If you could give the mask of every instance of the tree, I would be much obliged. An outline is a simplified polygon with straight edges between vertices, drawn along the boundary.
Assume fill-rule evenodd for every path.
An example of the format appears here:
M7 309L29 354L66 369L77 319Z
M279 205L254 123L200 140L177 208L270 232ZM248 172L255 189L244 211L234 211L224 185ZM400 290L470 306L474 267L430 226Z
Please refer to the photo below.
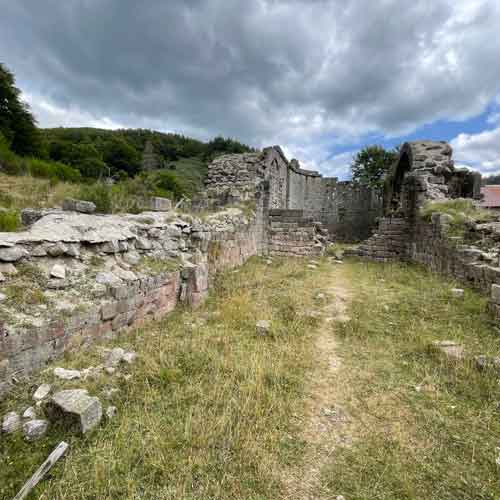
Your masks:
M132 146L121 136L112 136L104 145L103 158L106 164L114 169L114 170L126 172L129 176L134 176L140 169L141 157L138 151Z
M10 144L11 150L20 155L35 156L43 155L43 144L42 137L36 125L36 121L31 113L27 104L21 101L20 96L20 91L15 85L15 79L12 73L8 70L0 63L0 131Z
M388 151L381 146L374 145L366 147L357 153L351 165L352 180L362 185L381 191L383 190L384 180L385 175L399 156L397 150Z

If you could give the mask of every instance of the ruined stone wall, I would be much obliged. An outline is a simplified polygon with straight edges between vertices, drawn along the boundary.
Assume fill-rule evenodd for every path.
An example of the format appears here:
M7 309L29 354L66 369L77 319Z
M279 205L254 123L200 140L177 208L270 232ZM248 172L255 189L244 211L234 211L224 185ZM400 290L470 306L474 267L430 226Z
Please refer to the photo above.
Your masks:
M356 185L350 182L338 182L333 185L329 184L328 179L324 179L325 189L324 205L321 211L321 220L331 234L335 236L335 240L352 242L364 240L370 236L377 223L377 218L381 216L382 210L382 197L375 191L365 187Z
M306 216L322 222L330 231L331 239L343 241L358 241L367 237L375 225L375 219L382 214L382 204L380 198L369 189L356 187L349 182L338 182L336 178L323 178L319 173L302 169L297 160L288 161L279 147L266 148L261 154L228 155L217 159L209 167L209 174L207 180L207 197L212 200L207 206L223 206L228 203L247 202L256 198L263 191L268 191L267 208L272 210L281 209L302 210Z
M55 211L47 214L22 233L0 233L0 397L8 391L16 381L42 369L46 363L70 349L79 349L92 342L112 337L127 328L139 326L149 319L158 319L169 313L180 303L195 307L201 303L208 293L210 279L216 272L241 265L250 257L262 251L262 230L255 217L245 217L240 210L231 209L202 220L188 216L180 217L173 213L146 213L135 216L97 216ZM21 307L14 300L13 289L36 288L38 303L28 303L23 296Z

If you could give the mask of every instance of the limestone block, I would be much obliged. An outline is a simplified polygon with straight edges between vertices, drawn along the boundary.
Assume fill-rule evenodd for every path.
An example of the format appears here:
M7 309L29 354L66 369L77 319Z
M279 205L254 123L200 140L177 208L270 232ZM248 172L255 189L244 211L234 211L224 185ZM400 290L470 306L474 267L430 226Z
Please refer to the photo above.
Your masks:
M23 424L23 430L25 437L26 441L34 441L44 436L47 431L48 427L48 421L44 420L40 420L36 419L37 420L31 420Z
M80 212L81 213L90 214L94 213L96 209L96 205L94 203L87 201L79 200L68 198L63 201L63 210L68 211Z
M152 197L150 201L150 207L152 211L162 211L166 212L172 210L172 203L170 199L159 197Z
M59 422L72 431L83 434L91 430L98 425L102 417L102 406L98 398L89 396L87 390L79 389L74 390L66 390L56 393L49 401L46 406L46 412L51 422Z
M23 248L19 246L13 246L11 247L4 247L0 248L0 261L7 262L16 262L20 260L29 256L29 253Z
M2 432L9 434L15 432L20 429L21 425L21 420L19 415L15 412L8 412L4 417L2 423Z
M33 395L33 399L36 401L40 401L47 397L49 394L51 390L51 386L48 384L41 384L37 389Z

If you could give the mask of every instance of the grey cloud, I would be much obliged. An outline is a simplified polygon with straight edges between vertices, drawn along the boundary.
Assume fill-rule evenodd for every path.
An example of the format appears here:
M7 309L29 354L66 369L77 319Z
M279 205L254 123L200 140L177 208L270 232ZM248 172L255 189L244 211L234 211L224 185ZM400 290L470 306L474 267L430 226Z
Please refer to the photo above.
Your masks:
M495 0L472 2L465 0L386 0L378 2L333 0L150 0L141 3L134 0L1 0L0 45L3 49L3 61L16 72L20 85L36 99L44 98L60 108L79 108L86 114L130 126L156 126L206 137L221 133L258 145L274 142L297 144L331 137L333 141L369 133L399 134L437 119L462 119L480 112L499 91L500 77L498 27L500 23L500 7Z

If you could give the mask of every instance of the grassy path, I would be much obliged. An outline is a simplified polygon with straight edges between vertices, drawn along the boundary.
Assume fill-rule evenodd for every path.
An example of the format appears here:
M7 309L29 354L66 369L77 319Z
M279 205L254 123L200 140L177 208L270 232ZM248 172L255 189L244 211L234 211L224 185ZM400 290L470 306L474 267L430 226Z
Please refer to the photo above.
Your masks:
M469 290L462 301L451 297L454 284L414 267L350 262L339 266L323 260L315 271L308 269L305 261L277 260L270 266L255 258L245 266L220 278L209 302L197 311L178 311L164 320L116 340L115 344L138 351L138 362L114 375L81 382L55 382L49 370L39 378L61 388L84 387L118 409L118 416L85 438L71 436L54 426L43 440L27 445L20 435L0 436L0 498L10 499L60 439L70 440L70 451L32 495L31 499L57 500L96 499L251 499L333 499L342 494L346 500L403 499L449 500L500 499L500 398L498 373L477 371L471 361L452 365L427 347L434 340L454 339L463 342L469 354L500 354L500 331L484 312L485 300ZM0 405L0 414L28 407L34 387L26 383ZM68 357L57 365L82 369L102 362L98 347ZM254 325L258 319L271 319L272 327L269 336L257 336ZM118 389L107 400L109 389Z

